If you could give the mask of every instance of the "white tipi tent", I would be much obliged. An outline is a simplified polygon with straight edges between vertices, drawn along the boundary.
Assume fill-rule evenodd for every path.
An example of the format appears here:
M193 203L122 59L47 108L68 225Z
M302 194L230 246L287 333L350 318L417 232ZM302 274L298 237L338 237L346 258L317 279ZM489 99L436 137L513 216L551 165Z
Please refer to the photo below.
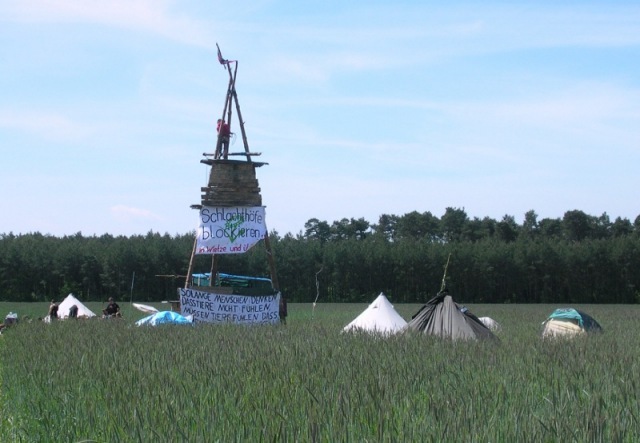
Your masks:
M390 335L399 332L407 323L395 310L393 306L382 292L358 317L357 317L350 323L344 327L343 331L361 331L385 334Z
M61 319L68 318L70 308L74 305L78 307L77 317L95 317L96 315L72 294L69 294L59 305L58 314L58 318Z

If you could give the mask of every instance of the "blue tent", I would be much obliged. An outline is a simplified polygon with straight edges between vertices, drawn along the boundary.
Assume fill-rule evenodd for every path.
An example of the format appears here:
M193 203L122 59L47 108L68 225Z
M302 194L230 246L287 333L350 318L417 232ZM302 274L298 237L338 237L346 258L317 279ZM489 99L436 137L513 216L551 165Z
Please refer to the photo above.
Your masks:
M156 326L162 324L193 324L192 320L177 313L173 311L160 311L137 321L136 324L138 326L145 325Z
M602 328L595 319L583 312L572 308L561 308L554 311L543 324L542 335L543 338L550 337L570 337L587 333L602 332Z
M561 308L555 310L549 317L548 319L565 320L572 320L576 322L583 329L588 332L597 331L603 330L596 320L587 314L581 311L571 308Z

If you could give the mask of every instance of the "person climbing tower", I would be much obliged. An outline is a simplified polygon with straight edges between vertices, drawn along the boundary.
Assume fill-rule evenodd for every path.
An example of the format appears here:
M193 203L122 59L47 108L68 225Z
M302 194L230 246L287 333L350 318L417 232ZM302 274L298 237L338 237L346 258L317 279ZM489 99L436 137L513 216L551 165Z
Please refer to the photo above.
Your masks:
M216 158L227 158L228 154L230 137L231 134L229 125L222 119L218 119L217 124L218 140L217 147Z

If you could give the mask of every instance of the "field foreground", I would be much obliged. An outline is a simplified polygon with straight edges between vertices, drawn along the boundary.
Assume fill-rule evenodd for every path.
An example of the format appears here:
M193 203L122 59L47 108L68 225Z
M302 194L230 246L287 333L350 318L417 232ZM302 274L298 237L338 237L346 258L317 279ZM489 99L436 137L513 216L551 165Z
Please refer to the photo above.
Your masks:
M0 433L5 441L226 441L422 441L584 441L631 442L640 440L640 407L636 399L640 388L640 306L574 306L592 315L604 327L604 334L566 341L542 341L539 336L540 324L556 305L468 305L477 316L490 316L503 325L499 344L474 342L453 343L423 336L402 335L384 339L364 334L341 334L341 329L366 308L366 304L320 304L314 309L308 304L291 304L287 326L250 327L204 325L137 328L132 323L145 315L125 306L124 320L93 320L65 321L50 325L37 321L16 325L0 336ZM46 312L46 306L0 304L2 318L11 310L37 317L36 312ZM396 309L407 321L420 305L396 305ZM87 304L96 313L101 307Z

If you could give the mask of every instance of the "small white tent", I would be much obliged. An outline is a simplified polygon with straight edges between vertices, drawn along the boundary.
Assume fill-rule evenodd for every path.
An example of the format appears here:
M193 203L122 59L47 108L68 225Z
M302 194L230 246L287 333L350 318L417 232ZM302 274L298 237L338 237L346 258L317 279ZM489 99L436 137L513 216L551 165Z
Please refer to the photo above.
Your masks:
M343 331L361 331L385 334L389 335L399 332L407 323L395 310L393 306L382 292L358 317L357 317L350 323L344 327Z
M493 332L498 332L502 330L501 326L498 322L493 319L489 317L479 317L479 320L488 328Z
M68 318L70 308L74 305L78 307L77 317L95 317L96 315L73 295L74 294L69 294L59 305L58 314L58 318L61 319Z

